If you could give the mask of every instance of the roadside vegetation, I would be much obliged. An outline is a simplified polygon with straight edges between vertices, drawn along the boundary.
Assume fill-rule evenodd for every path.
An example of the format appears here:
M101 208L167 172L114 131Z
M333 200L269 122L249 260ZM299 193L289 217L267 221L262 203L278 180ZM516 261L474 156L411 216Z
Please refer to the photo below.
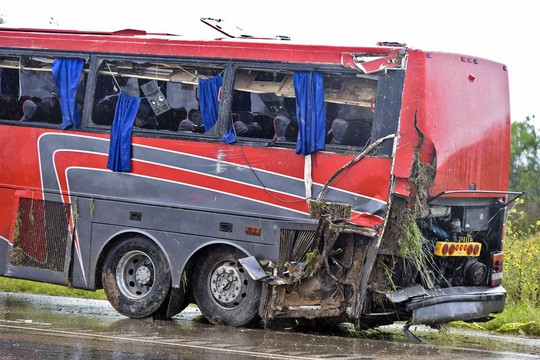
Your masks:
M529 225L528 229L523 229L517 226L515 220L525 216L524 211L518 209L525 204L523 200L518 200L517 206L510 211L504 247L505 255L503 285L507 291L507 303L504 311L489 322L481 323L471 323L457 322L453 325L469 327L475 329L493 331L503 333L507 332L540 336L540 219L535 224Z
M0 277L0 290L8 292L25 293L59 296L73 297L93 299L99 299L106 300L103 290L93 291L87 291L64 286L41 283L32 281L15 279Z

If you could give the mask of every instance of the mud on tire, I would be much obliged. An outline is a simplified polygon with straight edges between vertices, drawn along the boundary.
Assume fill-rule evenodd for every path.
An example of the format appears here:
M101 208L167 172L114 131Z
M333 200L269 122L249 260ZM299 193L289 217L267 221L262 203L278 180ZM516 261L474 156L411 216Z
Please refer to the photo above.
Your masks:
M141 237L133 237L120 241L107 255L102 270L102 277L103 287L110 304L120 313L131 318L142 318L163 313L163 307L167 305L171 290L171 282L170 269L166 257L155 243Z

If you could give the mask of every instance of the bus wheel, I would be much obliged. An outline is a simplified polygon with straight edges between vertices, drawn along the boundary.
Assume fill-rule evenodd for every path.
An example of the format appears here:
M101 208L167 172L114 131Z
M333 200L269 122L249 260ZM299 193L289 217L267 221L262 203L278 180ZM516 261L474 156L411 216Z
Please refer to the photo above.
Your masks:
M255 322L258 318L258 310L261 298L261 283L254 282L236 260L245 256L240 250L226 248L218 248L208 253L195 270L193 285L193 292L197 305L207 320L214 324L220 324L240 327Z
M142 318L161 313L169 298L171 289L170 269L166 258L157 245L143 238L135 237L123 240L109 252L104 263L102 275L103 287L107 297L112 306L120 313L131 318Z

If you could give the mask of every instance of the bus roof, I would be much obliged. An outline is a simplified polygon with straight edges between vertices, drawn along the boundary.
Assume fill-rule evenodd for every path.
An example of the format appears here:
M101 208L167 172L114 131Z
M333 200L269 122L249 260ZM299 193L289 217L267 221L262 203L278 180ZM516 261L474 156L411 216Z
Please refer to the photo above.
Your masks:
M362 47L300 44L275 40L251 38L241 38L206 40L188 40L178 35L148 33L142 30L128 29L111 32L87 31L51 29L7 28L3 26L0 30L0 47L6 47L24 49L38 49L56 51L62 51L129 54L215 58L266 61L301 62L344 65L351 66L352 56L387 56L402 51L405 47L395 46L382 46Z

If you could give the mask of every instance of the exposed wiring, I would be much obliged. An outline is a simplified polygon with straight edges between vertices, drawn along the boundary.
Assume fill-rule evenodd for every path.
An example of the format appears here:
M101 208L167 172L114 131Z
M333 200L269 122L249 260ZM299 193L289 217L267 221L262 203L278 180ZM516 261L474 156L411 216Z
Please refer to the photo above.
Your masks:
M324 193L333 181L348 168L365 156L384 141L392 138L396 136L396 134L391 134L379 139L366 148L352 160L334 173L322 188L316 193L311 197L317 196L317 201L320 201ZM248 167L255 177L265 192L276 199L285 203L298 203L306 201L312 198L305 197L298 200L286 200L281 198L269 190L262 181L259 177L256 172L251 165L245 153L241 144L239 144L242 155ZM234 125L233 130L234 132Z
M299 203L307 201L309 198L305 197L301 199L295 200L288 200L281 198L269 190L262 181L259 177L256 172L251 165L243 149L243 145L240 144L240 146L241 152L246 163L248 167L255 177L265 192L274 198L282 202L287 203Z
M121 88L119 84L116 79L116 77L110 67L108 63L107 62L105 63L115 83L117 87L116 92L119 92Z

